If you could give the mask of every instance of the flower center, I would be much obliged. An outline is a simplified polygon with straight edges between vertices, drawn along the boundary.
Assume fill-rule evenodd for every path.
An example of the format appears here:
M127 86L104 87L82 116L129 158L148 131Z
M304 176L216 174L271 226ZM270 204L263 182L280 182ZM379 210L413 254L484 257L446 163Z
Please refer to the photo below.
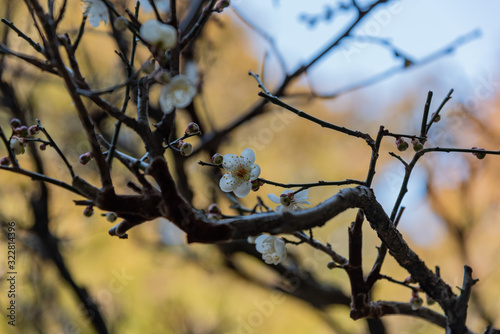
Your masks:
M280 201L283 206L287 207L291 205L294 200L294 194L292 193L285 193L280 195Z
M237 169L235 173L234 173L236 177L240 178L246 181L248 181L250 178L250 176L246 168L245 167L240 165Z

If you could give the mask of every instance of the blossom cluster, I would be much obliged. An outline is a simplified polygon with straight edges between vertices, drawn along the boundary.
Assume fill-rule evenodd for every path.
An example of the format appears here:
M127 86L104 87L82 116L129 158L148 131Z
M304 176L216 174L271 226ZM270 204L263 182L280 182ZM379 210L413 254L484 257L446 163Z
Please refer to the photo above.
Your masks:
M191 103L197 92L195 87L191 81L187 76L181 74L171 77L171 75L162 69L154 77L160 83L165 84L160 94L159 103L162 111L166 114L172 112L176 108L185 108ZM178 42L178 34L177 30L174 26L163 23L155 19L151 19L142 24L139 31L139 35L142 41L149 45L153 54L156 56L165 58L165 53L177 46ZM85 14L88 19L91 26L98 27L102 21L106 25L109 17L107 5L101 0L85 0L86 5L85 10ZM154 0L155 8L161 12L168 12L170 4L168 0ZM118 26L124 30L127 26L127 21L122 17L118 17L115 22L115 27ZM154 10L148 0L140 0L141 7L146 11ZM152 73L149 65L147 72Z

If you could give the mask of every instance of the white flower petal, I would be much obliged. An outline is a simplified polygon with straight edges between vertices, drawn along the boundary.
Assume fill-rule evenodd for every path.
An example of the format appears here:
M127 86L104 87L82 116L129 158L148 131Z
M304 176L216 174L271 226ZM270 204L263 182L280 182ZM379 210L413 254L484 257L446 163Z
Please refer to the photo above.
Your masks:
M173 26L165 24L160 24L158 27L158 33L159 37L157 43L158 43L165 49L169 49L175 47L177 44L177 31Z
M164 86L161 91L159 101L161 109L163 113L168 114L172 112L174 108L173 100L171 99L168 87Z
M260 235L255 239L256 249L258 252L263 253L267 250L264 246L263 246L265 242L270 236L268 235Z
M255 161L255 154L253 150L248 148L241 153L241 155L244 159L249 162L250 165L254 163Z
M250 182L243 182L239 184L233 191L236 196L241 198L246 197L249 193L252 187Z
M295 200L298 201L307 199L310 198L306 196L308 196L308 191L310 190L305 190L303 191L302 191L294 195Z
M231 174L225 174L220 180L220 181L219 185L222 191L226 192L230 192L232 191L238 186L237 181Z
M193 98L196 94L196 89L193 85L185 75L176 75L171 81L168 85L171 92L171 94L174 104L178 108L185 108L191 103Z
M250 179L253 180L257 179L259 176L261 172L260 166L256 164L253 164L251 168L250 175Z
M160 23L156 20L149 20L142 24L140 28L140 34L141 38L148 42L152 44L156 44L159 39L160 36L158 32L159 30L159 25Z
M281 258L286 257L287 251L285 241L280 238L276 238L274 241L274 247L275 251L279 256Z
M223 164L222 164L225 170L229 172L233 172L238 162L238 157L234 154L227 154L223 156Z
M177 42L177 31L174 27L170 25L164 24L156 20L152 19L147 21L141 26L140 31L140 35L142 39L149 43L154 45L158 45L165 49L171 48L175 46Z
M165 13L169 11L170 9L170 5L169 0L154 0L154 2L158 10L159 11ZM139 0L142 9L147 12L151 12L154 10L148 0Z
M280 204L280 201L278 196L274 194L268 194L267 196L271 201L275 203Z
M286 211L286 208L284 206L280 205L276 207L275 212L279 214L282 214L285 209Z
M100 24L101 21L104 21L105 26L106 25L108 21L108 14L106 5L100 0L92 0L88 2L88 18L89 22L92 27L97 28Z
M283 191L281 195L292 193L295 191L291 189L287 189ZM295 195L294 196L295 198Z

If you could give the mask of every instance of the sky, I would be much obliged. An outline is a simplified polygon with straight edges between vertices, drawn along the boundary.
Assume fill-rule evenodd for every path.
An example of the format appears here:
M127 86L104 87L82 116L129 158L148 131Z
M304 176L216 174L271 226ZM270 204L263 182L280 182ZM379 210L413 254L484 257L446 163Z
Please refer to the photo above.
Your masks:
M380 10L375 12L372 20L366 20L354 33L389 39L402 51L406 53L412 58L418 60L442 48L459 37L479 29L481 33L481 37L460 47L455 53L428 65L417 68L392 80L391 94L400 94L400 89L408 89L409 84L404 84L411 78L438 74L446 92L453 86L457 93L473 94L475 89L489 75L498 73L498 63L500 32L498 17L500 10L500 1L476 1L472 7L471 2L462 0L456 1L449 0L431 1L400 0L391 2L387 5L380 5ZM285 60L289 71L308 60L338 35L349 21L355 16L353 11L336 11L333 20L319 22L313 28L299 19L302 14L318 14L324 11L325 6L334 4L339 2L322 0L308 1L306 10L303 1L293 0L233 0L232 6L255 24L276 40L277 47ZM358 81L385 68L401 63L381 47L358 43L353 46L341 47L340 51L327 56L308 73L316 90L325 93ZM372 1L357 1L361 4Z
M498 57L500 53L500 24L498 18L500 11L500 1L482 1L448 0L432 1L401 0L382 5L374 12L370 20L365 20L353 33L387 39L410 59L417 61L447 46L461 36L480 31L480 36L461 46L454 52L428 64L410 69L372 86L349 93L369 100L367 114L374 118L380 117L387 105L411 93L422 97L422 106L428 90L433 90L436 98L441 100L452 87L455 91L452 100L475 106L496 95L500 86L500 78ZM310 17L324 12L326 6L335 6L339 1L259 0L233 0L232 5L236 11L274 39L289 72L311 59L337 36L354 17L354 11L335 11L332 20L320 21L312 27L300 18L304 16ZM315 65L308 73L310 84L317 93L329 93L360 81L389 68L402 65L402 60L394 57L385 49L377 45L357 42L341 46L337 52L330 54ZM411 203L406 212L406 217L418 217L419 224L409 221L400 227L415 236L415 241L424 246L435 242L443 228L432 214L425 201L425 174L416 169L409 183L409 191L402 205ZM394 189L377 193L377 198L390 213L402 180L402 165L396 161L379 172L374 188L388 189L384 186L394 184ZM267 71L277 74L278 62L275 54L268 59ZM254 33L255 45L262 45L262 40ZM412 233L422 228L426 230L426 234ZM359 0L359 4L368 4L373 2ZM262 53L270 48L263 46Z

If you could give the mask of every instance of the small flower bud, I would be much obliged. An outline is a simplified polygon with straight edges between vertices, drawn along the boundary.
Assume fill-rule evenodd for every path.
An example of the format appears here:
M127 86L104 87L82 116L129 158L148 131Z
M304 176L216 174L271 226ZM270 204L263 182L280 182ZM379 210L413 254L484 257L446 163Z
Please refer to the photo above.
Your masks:
M28 127L26 126L21 126L16 128L15 127L14 132L15 134L20 137L27 137L29 134Z
M185 156L189 156L193 152L193 148L191 144L181 141L178 142L178 147L180 151L181 155Z
M142 70L145 74L149 74L153 73L155 69L155 65L154 61L146 61L142 66Z
M43 151L46 150L47 144L46 143L41 143L43 144L40 144L39 148L41 148L39 149Z
M436 123L440 121L441 119L441 115L438 114L436 118L435 118L433 122ZM431 115L431 119L434 117L435 113L432 113Z
M208 208L208 212L210 213L214 213L221 214L221 211L219 207L216 203L212 203Z
M5 166L9 166L11 163L10 159L8 159L10 158L6 156L1 158L0 159L0 165Z
M124 31L127 29L128 23L127 19L122 16L120 16L115 19L114 24L115 29L116 29L119 31Z
M252 186L251 190L253 191L257 191L259 190L261 185L263 185L263 182L259 180L255 180L251 181L251 186Z
M190 135L196 135L200 133L200 128L198 124L193 122L189 123L185 131L185 134Z
M222 165L223 161L223 156L221 154L217 153L212 156L212 162L217 165Z
M15 118L13 118L12 120L11 118L10 125L12 129L15 129L21 126L21 121L19 119Z
M411 298L410 301L411 307L413 311L420 309L423 304L423 299L418 296L418 293L413 293Z
M220 209L218 205L214 203L212 203L208 208L208 218L211 219L218 220L222 218L222 214Z
M86 206L83 212L83 215L87 217L91 217L94 213L94 210L92 205L88 205L90 206Z
M437 302L427 294L426 295L426 299L427 305L429 305L430 306L435 304Z
M164 70L160 70L154 75L154 79L159 83L163 84L167 84L171 81L172 77L171 77L170 73Z
M34 135L38 134L40 130L39 131L39 126L37 125L33 125L28 128L29 135L33 136Z
M395 142L397 146L397 149L402 152L407 150L409 146L407 142L401 137L397 137Z
M408 285L409 284L413 284L417 282L410 276L408 277L404 280L404 283Z
M477 157L477 158L481 160L482 159L484 159L486 155L485 153L477 152L473 152L472 154ZM472 147L472 149L479 150L483 150L484 152L484 149L482 148Z
M10 140L10 146L15 155L23 154L25 153L25 149L23 143L20 138L13 136Z
M247 238L247 242L250 244L255 244L255 239L259 236L250 236L248 237Z
M327 268L329 269L333 269L337 267L337 264L334 262L332 261L327 263Z
M116 213L112 212L108 212L106 215L106 219L108 222L112 222L116 221L117 217L118 217Z
M93 156L92 152L88 152L83 154L79 157L79 162L83 165L85 165L92 160Z
M411 142L413 146L414 151L416 151L417 152L422 150L424 146L423 145L420 141L419 139L415 138L411 140Z
M214 12L215 11L219 13L223 12L224 8L226 8L230 6L230 0L219 0L216 4L214 8Z

